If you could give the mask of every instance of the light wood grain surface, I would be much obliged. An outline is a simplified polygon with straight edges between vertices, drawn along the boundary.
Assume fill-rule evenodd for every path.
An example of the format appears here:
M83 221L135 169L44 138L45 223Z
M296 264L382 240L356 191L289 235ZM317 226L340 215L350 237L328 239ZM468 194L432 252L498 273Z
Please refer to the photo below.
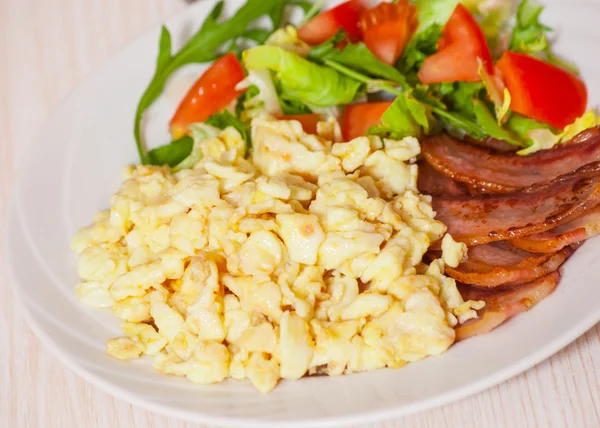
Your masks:
M14 172L36 131L69 92L93 69L124 45L172 13L185 7L183 0L0 0L0 213L4 212ZM87 383L67 369L43 347L27 326L7 287L5 275L0 275L0 427L18 428L41 427L63 428L78 427L156 427L189 428L198 426L148 412L112 397ZM597 326L576 342L549 360L508 382L485 392L454 404L399 420L376 425L380 427L565 427L588 428L600 427L600 326Z

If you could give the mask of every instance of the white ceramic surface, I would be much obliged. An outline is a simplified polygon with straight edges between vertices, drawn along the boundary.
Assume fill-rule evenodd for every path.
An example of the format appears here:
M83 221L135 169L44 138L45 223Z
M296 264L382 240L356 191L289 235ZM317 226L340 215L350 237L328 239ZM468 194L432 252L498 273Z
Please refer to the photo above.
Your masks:
M229 381L219 385L201 387L179 378L162 376L154 371L147 360L125 363L114 360L104 353L106 339L120 335L119 322L108 312L86 308L74 297L73 288L78 281L74 255L69 248L69 240L79 228L89 223L94 212L107 207L109 197L119 185L121 167L137 160L131 130L136 103L153 71L159 32L158 27L135 42L94 73L73 93L41 131L30 149L20 170L7 216L5 250L14 293L19 299L32 328L49 348L70 368L101 388L121 398L152 410L195 421L232 426L320 426L366 422L399 416L446 403L488 388L533 366L568 344L600 320L600 290L598 286L600 238L585 244L567 264L558 290L532 311L513 320L489 335L458 344L443 356L412 364L400 370L388 370L335 378L310 378L295 382L282 382L273 393L262 397L248 382ZM545 20L557 29L558 51L579 64L588 84L593 105L600 102L600 59L594 54L600 42L600 29L596 23L600 10L598 0L570 1L553 0L544 14ZM176 41L182 41L199 24L214 2L207 0L192 7L168 21ZM166 98L152 110L149 129L155 137L161 132L174 106ZM232 0L227 4L232 10L241 4L241 0Z

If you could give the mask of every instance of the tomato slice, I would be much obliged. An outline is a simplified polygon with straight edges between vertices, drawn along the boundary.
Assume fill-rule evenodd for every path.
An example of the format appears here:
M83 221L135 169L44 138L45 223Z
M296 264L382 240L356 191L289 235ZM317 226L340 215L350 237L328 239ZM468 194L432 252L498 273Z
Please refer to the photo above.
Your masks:
M194 84L183 99L170 122L170 130L174 139L180 138L187 133L187 129L190 124L204 121L214 114L224 109L244 92L235 89L237 85L246 77L242 65L233 53L229 53L217 60Z
M383 113L391 106L392 102L375 102L349 105L345 107L342 123L342 132L345 140L348 141L358 137L365 136L370 128L380 123Z
M295 120L300 122L305 132L309 134L317 135L317 125L322 119L321 115L317 114L302 114L298 115L288 115L282 116L277 119L282 120Z
M497 65L511 94L512 99L510 109L523 115L551 125L557 128L562 129L572 123L586 112L588 96L585 83L576 76L560 68L533 57L527 55L511 52L505 52Z
M337 34L340 29L344 29L348 36L351 42L356 42L361 40L362 33L359 24L361 12L364 10L363 0L350 0L320 14L299 28L298 33L299 38L310 45L317 45L326 41Z
M382 3L374 8L363 11L361 18L361 26L363 33L363 41L373 54L380 60L390 65L394 65L404 50L408 42L412 37L418 26L417 9L406 0L401 0L396 3Z
M494 73L492 56L484 35L478 24L466 7L459 3L456 7L442 32L442 37L438 44L438 52L425 60L418 74L419 78L423 84L463 81L468 82L477 82L481 80L479 73L479 61L480 59L489 75Z

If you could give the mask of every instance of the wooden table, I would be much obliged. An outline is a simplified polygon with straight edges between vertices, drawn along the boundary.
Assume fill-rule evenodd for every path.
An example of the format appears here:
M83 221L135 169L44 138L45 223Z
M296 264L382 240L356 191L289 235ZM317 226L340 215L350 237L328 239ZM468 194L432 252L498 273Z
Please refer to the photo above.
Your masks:
M0 208L4 208L14 172L34 134L67 94L93 69L127 43L174 12L185 7L183 0L0 0ZM43 347L26 325L7 287L5 275L0 275L0 427L11 428L47 427L66 428L193 427L198 426L148 412L112 397L74 375ZM591 428L600 426L600 326L596 326L582 338L549 360L508 382L478 395L441 408L376 426L381 427L479 428L486 427L550 427Z

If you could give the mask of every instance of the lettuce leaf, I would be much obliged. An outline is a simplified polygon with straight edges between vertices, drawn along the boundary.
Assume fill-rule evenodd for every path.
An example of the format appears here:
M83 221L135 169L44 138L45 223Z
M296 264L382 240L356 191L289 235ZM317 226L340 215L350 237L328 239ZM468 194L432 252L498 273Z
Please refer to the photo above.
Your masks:
M420 102L413 98L409 91L397 97L390 107L386 110L381 119L381 125L372 127L369 131L369 135L379 135L385 137L396 139L400 139L409 136L417 136L423 133L427 134L429 132L432 119L430 114L424 105Z
M585 114L578 118L571 124L565 127L561 132L554 129L548 125L519 115L515 115L508 121L507 125L515 130L528 141L528 147L518 152L519 155L528 155L543 150L550 149L556 145L570 140L586 130L600 125L600 119L593 109L589 109Z
M413 2L417 8L419 27L416 33L418 35L423 32L428 30L432 25L438 25L442 27L446 24L455 8L459 2L459 0L414 0Z
M216 137L219 133L219 129L202 123L193 123L188 128L191 135L187 137L192 139L193 145L188 155L173 167L173 171L176 172L186 169L191 169L202 159L203 153L200 146L207 139Z
M551 28L542 24L539 19L544 7L539 5L533 0L523 0L519 6L517 12L517 22L512 34L509 49L513 51L529 54L537 53L546 51L549 47L547 36L547 32L552 30Z
M497 139L503 140L515 146L522 147L525 145L524 141L514 134L500 125L486 104L482 101L478 99L474 99L473 102L474 110L473 110L478 123L485 131L487 135Z
M517 11L516 24L513 30L509 46L509 50L516 52L534 55L542 59L578 74L578 68L572 63L560 58L552 52L547 33L554 30L540 22L540 16L544 8L533 0L522 0Z
M568 141L570 140L582 132L593 127L600 126L600 118L592 108L579 118L574 121L576 122L565 127L561 136L561 142Z
M268 69L273 71L281 86L282 92L288 99L301 101L307 104L323 107L351 103L363 87L362 83L345 76L330 68L313 63L296 54L275 46L257 46L244 52L243 57L244 64L249 70Z
M299 39L297 31L295 27L290 25L279 29L272 33L263 44L277 46L297 54L303 57L307 57L311 50L311 46Z
M240 134L244 140L246 144L246 152L248 152L251 146L250 134L247 125L227 110L225 110L212 116L205 121L205 124L223 130L230 126L236 129Z

